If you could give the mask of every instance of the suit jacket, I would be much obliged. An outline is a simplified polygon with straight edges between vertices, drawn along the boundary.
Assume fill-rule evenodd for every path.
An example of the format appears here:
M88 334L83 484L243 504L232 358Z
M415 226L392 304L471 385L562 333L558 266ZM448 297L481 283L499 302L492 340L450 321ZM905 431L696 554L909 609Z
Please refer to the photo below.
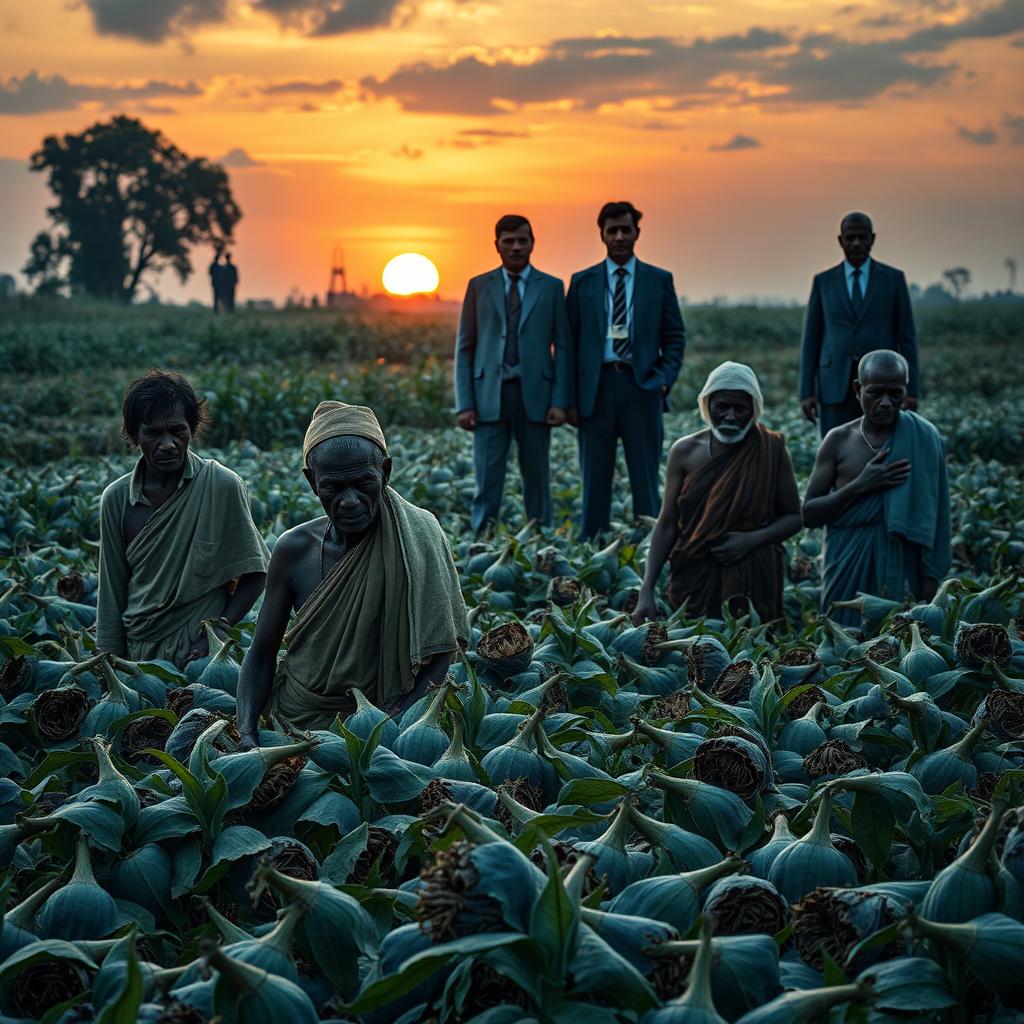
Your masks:
M527 417L534 422L544 422L550 406L568 408L573 405L573 374L562 281L532 266L525 282L520 314L518 339L523 402ZM455 392L457 413L475 408L479 420L486 422L501 419L502 369L507 328L504 276L500 268L470 279L462 307L455 349Z
M909 364L909 395L919 395L917 344L908 288L902 271L872 259L866 292L859 315L855 314L846 287L843 263L815 275L805 318L800 359L800 399L815 396L823 404L841 404L851 393L851 384L859 358L867 352L879 349L891 349L901 353Z
M671 272L637 260L632 300L632 320L630 337L634 378L640 387L650 390L672 389L682 365L685 346L685 327ZM578 272L571 279L567 300L568 319L577 370L576 397L579 416L586 417L593 415L608 332L607 274L605 260L598 264Z

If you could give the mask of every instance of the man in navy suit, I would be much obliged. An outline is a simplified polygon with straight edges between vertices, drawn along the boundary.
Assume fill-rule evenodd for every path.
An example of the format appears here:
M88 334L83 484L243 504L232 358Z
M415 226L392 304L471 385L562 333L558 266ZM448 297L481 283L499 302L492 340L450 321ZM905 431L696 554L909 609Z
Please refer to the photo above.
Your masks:
M641 214L630 202L606 202L598 216L598 225L608 256L600 263L573 275L566 301L576 369L577 406L571 418L577 422L583 489L581 536L589 539L609 529L613 478L618 441L621 437L630 481L634 516L656 517L660 506L659 475L663 437L662 413L682 365L685 343L685 328L671 272L640 261L634 255Z
M854 211L842 219L838 240L845 257L843 262L815 276L805 318L800 359L800 403L805 416L812 423L819 422L822 438L834 427L858 418L862 412L853 387L858 360L868 352L886 348L903 354L909 368L908 390L902 408L916 410L919 385L917 346L910 298L903 271L872 260L870 253L876 238L869 216Z
M505 215L495 226L495 247L501 259L501 267L470 279L462 308L455 350L456 409L459 426L473 432L476 487L470 521L477 534L499 518L510 440L516 440L527 517L547 526L552 522L549 471L550 429L564 424L573 401L573 375L562 281L533 267L529 261L535 243L530 222L521 215Z

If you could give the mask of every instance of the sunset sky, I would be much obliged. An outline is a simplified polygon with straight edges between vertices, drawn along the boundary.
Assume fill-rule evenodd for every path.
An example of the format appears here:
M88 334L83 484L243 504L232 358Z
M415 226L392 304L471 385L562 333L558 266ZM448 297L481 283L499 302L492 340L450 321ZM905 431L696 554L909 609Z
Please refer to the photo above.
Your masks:
M629 0L0 0L0 272L21 269L33 234L44 226L48 190L27 168L28 157L46 134L77 131L118 111L140 117L190 154L222 160L244 214L234 247L245 299L325 290L333 247L343 245L351 285L376 291L387 259L410 249L437 263L444 297L461 298L467 277L495 265L492 224L504 212L522 212L534 221L537 266L564 277L602 257L594 218L605 199L631 198L644 212L638 254L675 272L677 289L694 302L715 296L805 299L813 272L838 260L837 223L844 211L863 208L876 220L878 258L904 268L910 280L928 285L952 265L971 268L974 292L1007 286L1006 257L1024 258L1024 0L877 0L813 3L791 0L691 3ZM168 299L207 298L208 251L199 251L187 285L166 274L157 288Z

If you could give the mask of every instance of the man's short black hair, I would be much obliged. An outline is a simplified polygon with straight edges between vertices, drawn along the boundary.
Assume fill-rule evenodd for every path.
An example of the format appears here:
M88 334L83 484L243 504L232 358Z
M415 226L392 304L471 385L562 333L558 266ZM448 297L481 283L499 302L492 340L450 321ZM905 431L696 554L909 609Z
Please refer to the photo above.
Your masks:
M125 392L122 409L122 436L133 445L137 445L140 427L160 414L168 414L176 407L180 407L194 437L210 422L210 415L205 400L198 398L190 382L183 376L175 372L150 369L144 376L133 381Z
M506 214L499 218L495 225L495 240L498 240L502 234L516 231L524 226L529 230L531 238L533 238L532 226L529 221L525 216L517 214Z
M611 218L630 215L634 225L638 227L642 214L630 201L612 201L604 204L599 212L597 220L599 228L603 231L606 222Z

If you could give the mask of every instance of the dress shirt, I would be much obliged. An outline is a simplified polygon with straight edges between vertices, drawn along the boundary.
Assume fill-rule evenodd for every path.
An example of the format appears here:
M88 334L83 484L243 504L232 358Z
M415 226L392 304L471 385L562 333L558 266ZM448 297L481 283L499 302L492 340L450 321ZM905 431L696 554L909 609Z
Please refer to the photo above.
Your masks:
M502 380L519 379L521 376L521 347L520 349L520 362L514 366L509 366L503 362L502 369ZM525 295L526 280L532 267L528 263L519 274L518 287L520 302L520 311ZM507 310L507 296L511 283L511 274L503 265L502 270L504 293L506 297L506 312ZM520 327L522 319L522 313L520 312Z
M605 298L606 312L607 334L603 362L619 362L623 360L615 351L611 334L613 298L617 280L616 272L621 266L607 257L605 261L606 277L606 294ZM637 258L633 256L622 266L627 272L625 280L626 316L627 330L632 334L633 304L633 293Z
M855 268L844 258L843 265L847 293L852 302L854 277L853 276ZM869 256L860 268L861 272L860 279L862 297L866 297L871 264L871 259Z

